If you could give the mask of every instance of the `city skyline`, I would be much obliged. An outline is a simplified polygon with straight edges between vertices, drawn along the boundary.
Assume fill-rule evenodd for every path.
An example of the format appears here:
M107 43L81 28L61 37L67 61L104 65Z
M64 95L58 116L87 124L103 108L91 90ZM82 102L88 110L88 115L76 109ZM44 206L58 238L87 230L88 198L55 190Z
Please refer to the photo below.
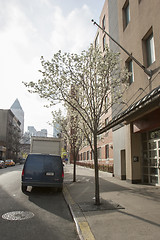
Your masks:
M104 0L87 0L75 1L71 0L65 1L51 0L29 1L19 0L7 1L0 0L0 6L3 11L1 14L1 23L2 25L0 33L0 48L2 57L0 61L2 66L1 77L3 83L1 87L0 104L0 109L9 109L13 102L18 98L25 113L24 118L24 131L26 131L28 126L34 125L36 129L41 129L46 128L49 136L53 134L53 127L48 123L52 123L52 116L51 112L58 109L58 107L49 108L43 107L49 103L38 96L38 95L29 93L22 82L38 81L38 79L42 77L38 70L41 69L41 65L40 60L41 56L49 60L60 49L65 52L80 52L88 47L91 42L93 42L97 29L91 22L92 17L97 21L104 3Z
M25 114L19 101L17 97L16 99L11 106L10 109L18 120L21 122L20 128L22 132L22 135L28 133L31 135L29 136L44 136L46 137L48 133L47 131L48 130L44 128L42 129L38 129L38 130L33 126L27 126L27 131L24 132L24 114Z

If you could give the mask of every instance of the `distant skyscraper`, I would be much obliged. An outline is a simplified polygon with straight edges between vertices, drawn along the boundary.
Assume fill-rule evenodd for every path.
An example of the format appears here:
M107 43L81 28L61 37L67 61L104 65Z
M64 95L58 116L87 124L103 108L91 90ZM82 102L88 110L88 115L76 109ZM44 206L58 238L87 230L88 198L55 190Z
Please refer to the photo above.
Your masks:
M21 123L20 128L22 132L23 135L24 131L24 112L20 104L18 99L17 98L13 104L12 104L11 108L10 108L13 113L16 117Z
M47 129L41 129L41 136L46 137L47 137Z
M28 131L30 136L36 136L37 134L37 132L34 126L28 126Z
M53 127L53 137L57 138L59 135L61 131L60 130L60 125L57 123L55 123Z
M34 126L28 126L28 132L30 136L36 136L43 137L47 137L47 129L41 129L41 131L37 131Z

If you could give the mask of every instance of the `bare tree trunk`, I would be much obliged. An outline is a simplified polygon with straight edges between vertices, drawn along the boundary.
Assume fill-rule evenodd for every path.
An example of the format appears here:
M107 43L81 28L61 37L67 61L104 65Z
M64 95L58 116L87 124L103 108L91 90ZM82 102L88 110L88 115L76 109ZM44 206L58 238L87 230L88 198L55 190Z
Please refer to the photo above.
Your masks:
M74 147L73 153L74 163L73 176L73 182L76 182L76 158L75 145Z
M96 205L100 205L100 201L99 186L99 175L98 162L97 147L97 136L95 133L94 138L94 157L95 173L95 203Z

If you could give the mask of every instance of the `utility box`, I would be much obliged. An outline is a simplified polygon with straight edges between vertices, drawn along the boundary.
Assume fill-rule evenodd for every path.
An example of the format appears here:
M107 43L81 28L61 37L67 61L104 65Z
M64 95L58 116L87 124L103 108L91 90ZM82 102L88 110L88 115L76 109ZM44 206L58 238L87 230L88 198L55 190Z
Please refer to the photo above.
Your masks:
M61 155L61 140L60 138L44 137L31 137L31 141L30 152L33 153L51 154L57 155Z

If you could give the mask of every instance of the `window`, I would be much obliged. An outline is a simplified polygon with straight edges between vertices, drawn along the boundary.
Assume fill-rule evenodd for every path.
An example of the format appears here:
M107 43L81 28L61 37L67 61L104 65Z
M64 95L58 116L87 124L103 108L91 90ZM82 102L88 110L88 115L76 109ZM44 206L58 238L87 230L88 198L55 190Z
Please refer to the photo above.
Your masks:
M109 118L106 118L105 121L105 126L107 126L109 121ZM108 129L105 133L105 137L107 137L109 132Z
M108 159L109 157L109 147L108 143L105 147L105 158Z
M129 58L126 62L126 66L128 69L128 70L131 74L131 76L129 78L129 84L132 84L134 82L134 78L133 67L133 61Z
M142 40L143 51L144 63L145 66L148 67L155 61L155 52L154 39L152 26Z
M147 67L149 67L155 60L155 53L154 40L153 33L151 33L151 34L146 40L146 48L147 62Z
M130 21L130 11L129 0L127 0L123 8L123 18L124 30L126 28Z
M108 118L106 118L105 121L105 126L109 125L108 124Z
M97 150L97 153L98 159L101 159L101 148L100 146Z
M105 99L105 109L107 113L108 111L108 96L106 96Z
M99 33L98 33L95 40L95 48L98 47L99 43Z
M87 160L89 160L89 151L87 151Z
M106 36L104 34L103 41L103 52L105 50L106 40Z
M91 158L93 161L94 157L94 152L92 150L91 154Z
M104 31L105 29L105 14L102 21L102 27Z

